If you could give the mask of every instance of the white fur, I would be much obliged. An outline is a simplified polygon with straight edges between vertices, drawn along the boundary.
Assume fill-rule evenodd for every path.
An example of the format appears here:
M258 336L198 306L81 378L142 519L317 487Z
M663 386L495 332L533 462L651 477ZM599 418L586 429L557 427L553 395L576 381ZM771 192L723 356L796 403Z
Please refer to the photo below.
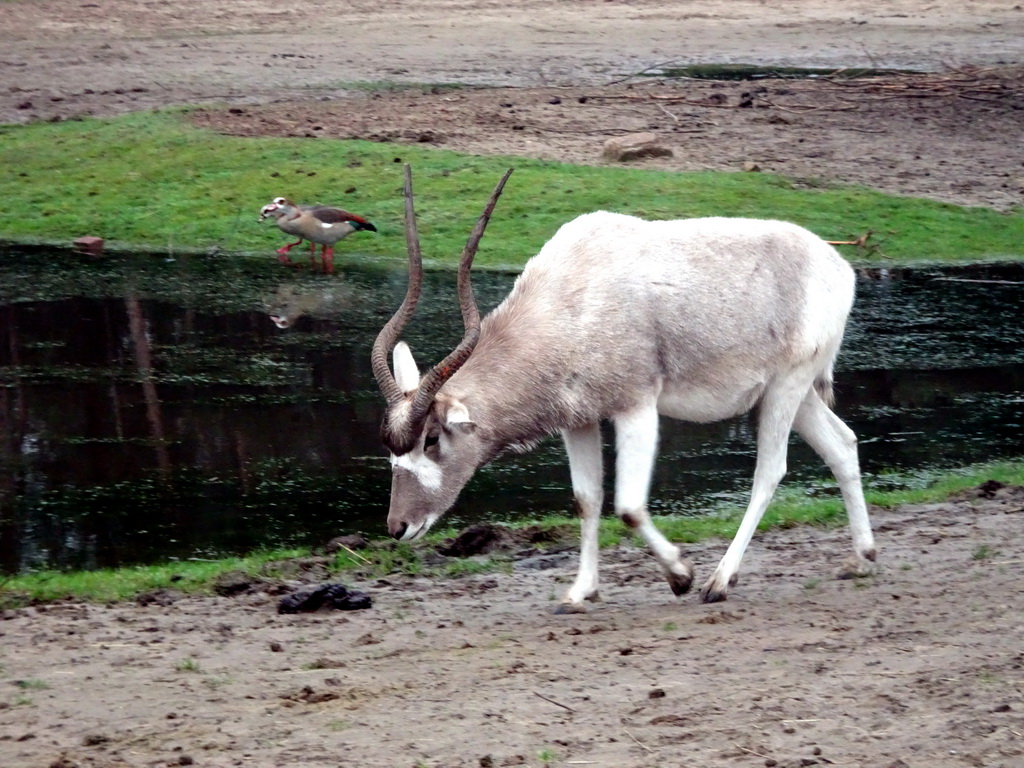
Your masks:
M454 401L447 410L446 415L446 423L449 425L472 423L468 409L464 404L458 401Z
M795 429L827 463L838 480L849 518L854 547L854 570L864 572L876 554L860 480L855 436L821 398L831 386L832 370L853 298L854 271L833 248L811 232L787 222L718 218L651 222L615 213L595 212L566 223L529 262L508 297L482 321L479 341L466 363L435 396L447 405L446 423L454 425L471 420L464 402L472 403L477 430L453 430L441 440L439 466L415 450L393 463L414 473L426 494L407 487L391 505L388 526L406 538L421 535L451 504L481 458L558 430L563 434L582 526L579 571L563 602L572 611L598 596L597 523L603 502L600 421L611 420L616 430L615 510L648 545L677 595L689 588L693 569L652 523L647 510L649 487L657 455L659 415L697 422L719 421L757 408L757 458L749 503L735 538L700 594L705 601L725 600L747 548L785 470L789 433ZM395 379L402 391L411 392L420 382L409 348L399 343L394 352ZM390 415L399 420L406 403L397 403Z
M391 455L391 466L404 469L412 473L426 490L435 491L441 487L443 475L442 467L424 455L421 449L417 449L401 456Z
M581 547L577 578L566 594L565 603L574 606L581 606L585 600L598 598L599 575L598 566L598 537L599 521L603 504L602 451L600 430L596 424L573 430L563 430L562 434L569 460L572 485L581 521Z
M393 353L394 373L397 385L401 391L406 393L414 391L419 386L420 375L415 361L408 345L403 341L396 345Z

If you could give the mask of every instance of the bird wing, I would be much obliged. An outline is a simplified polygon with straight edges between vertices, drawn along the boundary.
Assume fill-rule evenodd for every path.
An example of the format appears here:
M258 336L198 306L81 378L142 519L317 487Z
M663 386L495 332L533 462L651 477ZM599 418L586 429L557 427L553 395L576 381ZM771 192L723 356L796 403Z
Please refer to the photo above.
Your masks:
M331 224L347 222L357 222L361 224L368 224L369 222L364 218L341 209L325 206L315 206L309 212L320 221L326 224Z

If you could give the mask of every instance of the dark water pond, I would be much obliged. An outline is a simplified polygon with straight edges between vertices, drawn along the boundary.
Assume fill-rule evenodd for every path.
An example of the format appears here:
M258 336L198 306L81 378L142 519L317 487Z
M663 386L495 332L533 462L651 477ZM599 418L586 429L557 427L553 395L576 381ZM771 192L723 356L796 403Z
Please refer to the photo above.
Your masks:
M0 250L0 572L44 566L84 568L236 553L270 545L317 544L341 532L383 533L391 476L377 437L382 405L367 363L372 338L404 294L405 273L373 267L342 269L334 278L286 270L271 261L245 265L218 256L168 259L118 257L101 263L78 262L67 254ZM862 438L862 463L871 483L887 469L910 471L1024 455L1024 286L985 281L1024 281L1024 267L1006 264L963 271L895 271L861 276L857 304L837 372L838 410ZM651 505L656 513L696 514L746 493L753 464L753 431L748 418L699 427L666 420ZM567 467L560 443L552 440L530 455L504 458L479 472L448 519L458 524L477 519L520 519L571 510ZM428 273L420 313L408 337L420 360L437 360L461 335L449 272ZM828 472L803 443L793 439L789 480L821 484ZM481 308L491 308L508 291L513 275L480 273L475 278ZM284 316L282 330L269 315Z
M903 74L920 74L920 71L870 68L812 68L756 65L746 64L697 64L681 67L658 67L639 73L643 76L661 78L682 78L723 81L744 81L770 79L811 79L828 77L838 80L846 80Z

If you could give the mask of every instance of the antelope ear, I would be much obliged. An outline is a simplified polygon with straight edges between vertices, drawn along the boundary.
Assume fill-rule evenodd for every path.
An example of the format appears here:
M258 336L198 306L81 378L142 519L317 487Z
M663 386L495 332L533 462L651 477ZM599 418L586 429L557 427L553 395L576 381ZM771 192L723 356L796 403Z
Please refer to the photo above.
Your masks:
M399 388L404 394L416 390L419 385L420 377L419 372L409 346L403 341L396 344L393 353L393 360L395 380Z
M447 408L445 414L445 422L448 427L454 428L463 433L469 433L475 430L476 424L471 419L467 407L461 402L455 399Z

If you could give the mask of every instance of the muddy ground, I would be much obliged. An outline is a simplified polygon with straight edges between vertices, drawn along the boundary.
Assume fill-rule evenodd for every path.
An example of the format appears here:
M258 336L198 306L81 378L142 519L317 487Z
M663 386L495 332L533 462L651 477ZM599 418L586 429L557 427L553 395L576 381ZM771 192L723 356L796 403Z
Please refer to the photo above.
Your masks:
M683 170L760 168L812 184L861 184L889 191L1005 210L1024 202L1024 5L1012 1L852 2L793 0L774 2L561 0L557 2L474 0L394 0L342 3L311 0L297 5L247 0L211 6L191 0L171 3L124 0L73 3L24 0L4 3L4 26L0 33L0 121L23 122L108 114L173 104L219 104L195 116L198 123L241 135L348 137L429 144L463 151L599 163L605 139L634 131L653 131L674 156L643 161L644 166ZM918 70L929 75L850 83L773 80L732 83L669 81L644 76L665 67L710 63L836 68L876 67ZM439 86L400 92L378 90L403 84Z
M42 606L6 613L0 621L0 766L396 766L860 766L927 768L1024 766L1024 491L1005 489L930 505L874 512L880 552L878 575L854 582L830 578L849 548L847 532L798 528L757 536L729 602L706 607L693 595L674 600L647 554L626 547L604 554L603 600L582 617L549 614L573 572L574 553L518 559L510 572L441 580L403 576L352 581L375 600L371 610L278 615L279 586L208 599L166 596L146 604ZM598 163L605 138L642 129L656 133L675 156L641 161L647 167L777 171L809 184L848 183L1004 210L1021 204L1024 186L1024 126L1020 67L1024 60L1024 10L1019 2L752 2L404 0L299 3L108 0L74 3L20 0L4 3L0 45L0 121L56 120L177 104L203 104L197 122L239 134L355 137L430 144L459 150ZM834 67L897 67L930 73L848 85L828 81L672 82L635 76L654 65L712 62ZM711 573L725 543L686 546L702 580ZM350 87L356 82L473 85L376 92Z
M793 529L760 535L749 551L740 583L725 603L702 605L694 593L676 601L647 553L627 546L604 554L602 598L586 615L553 615L549 612L571 577L574 552L518 559L510 572L443 579L402 576L349 582L375 600L369 610L279 616L277 589L207 599L161 597L145 605L53 605L8 612L0 623L3 687L0 697L0 764L7 766L397 766L755 766L876 766L880 768L1020 767L1024 762L1024 488L1006 488L985 499L977 492L947 503L873 512L881 552L878 576L858 581L835 581L830 574L849 552L846 530ZM705 579L725 548L718 542L686 547Z

